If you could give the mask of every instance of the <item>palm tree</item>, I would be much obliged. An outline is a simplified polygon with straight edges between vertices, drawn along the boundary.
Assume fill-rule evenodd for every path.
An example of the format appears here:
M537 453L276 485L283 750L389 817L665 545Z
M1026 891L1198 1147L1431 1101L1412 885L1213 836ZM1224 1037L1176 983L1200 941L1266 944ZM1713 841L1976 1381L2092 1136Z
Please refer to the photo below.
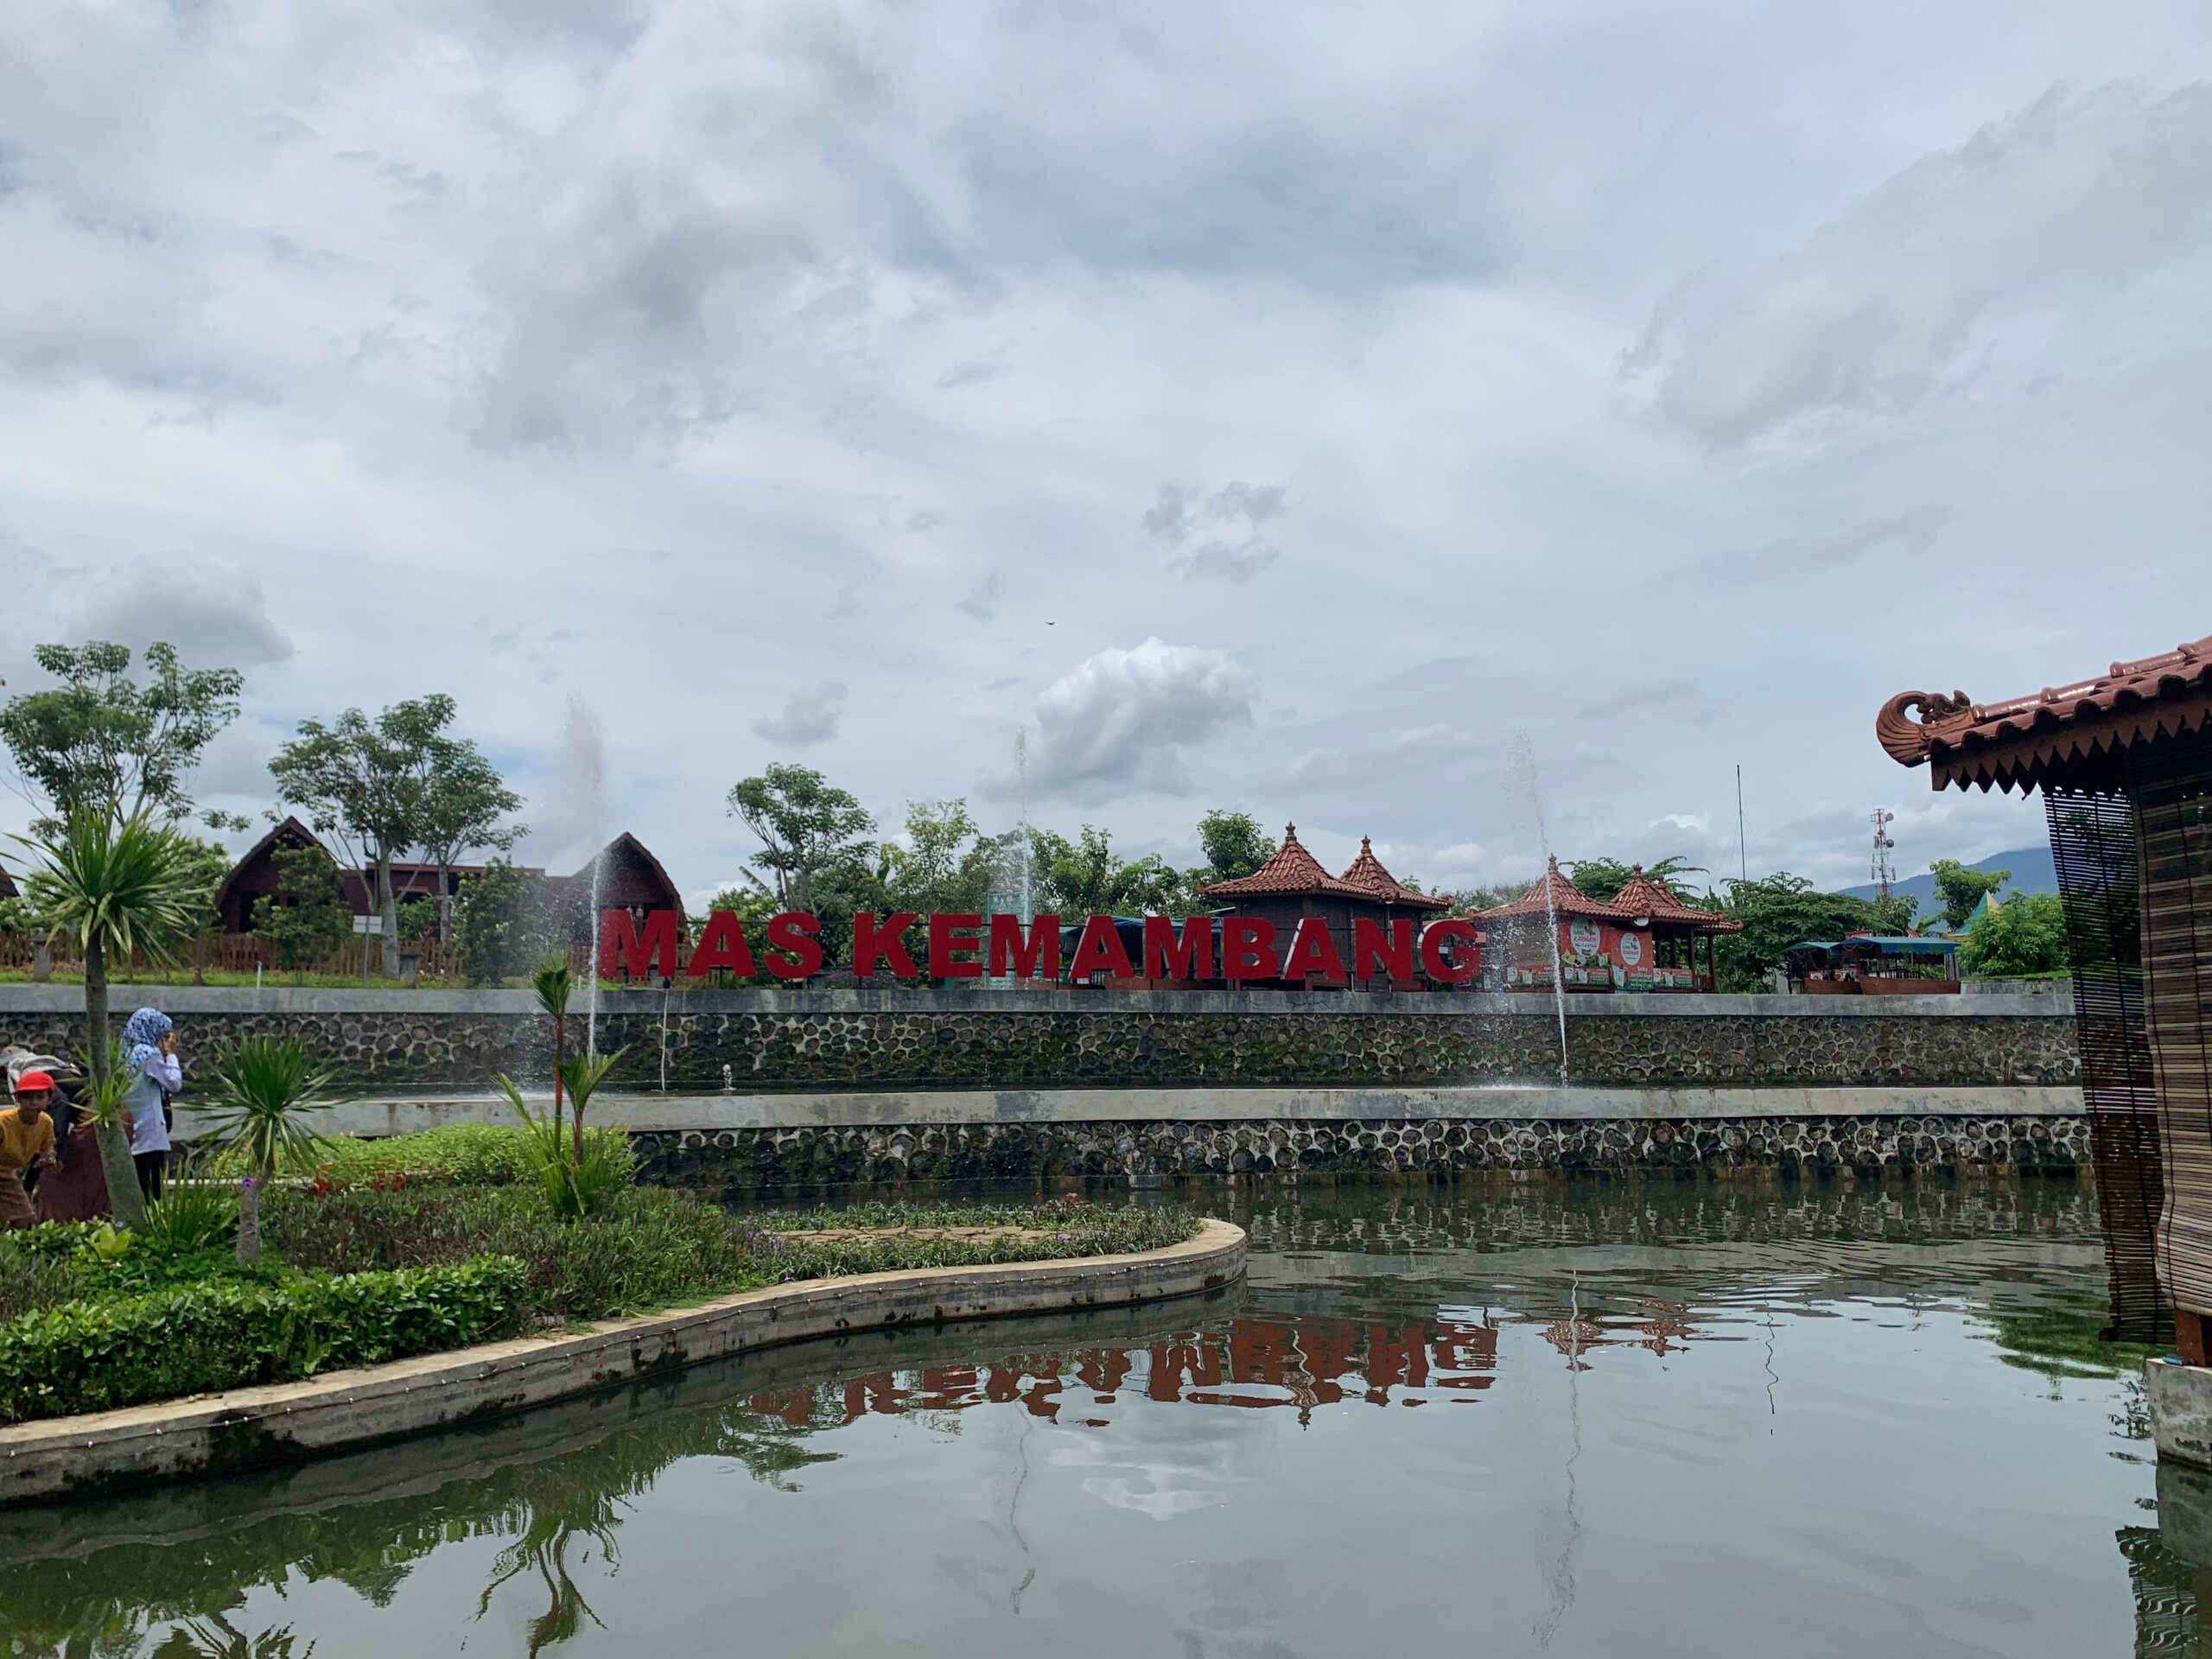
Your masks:
M557 1129L561 1114L563 1086L561 1068L565 1060L565 1014L572 988L573 975L568 957L558 952L548 955L537 969L532 981L542 1010L553 1020L556 1050L554 1059L554 1121Z
M589 1100L607 1075L626 1052L626 1047L607 1055L582 1055L560 1061L556 1069L557 1077L564 1084L573 1104L574 1158L578 1167L582 1164L584 1116Z
M206 1108L212 1132L227 1146L241 1150L249 1170L241 1189L236 1257L242 1265L257 1261L261 1249L259 1215L261 1190L283 1166L310 1167L320 1138L302 1122L307 1114L325 1110L336 1103L333 1071L307 1045L295 1039L254 1034L243 1039L219 1057L214 1069L212 1096Z
M155 823L143 814L118 822L103 813L79 813L39 838L15 838L43 861L26 882L34 907L54 934L74 939L83 960L87 1065L95 1082L105 1077L111 1066L107 970L111 958L127 963L135 954L159 962L197 931L203 895L186 839L173 827ZM111 1120L95 1131L113 1214L127 1229L142 1227L145 1217L125 1124Z

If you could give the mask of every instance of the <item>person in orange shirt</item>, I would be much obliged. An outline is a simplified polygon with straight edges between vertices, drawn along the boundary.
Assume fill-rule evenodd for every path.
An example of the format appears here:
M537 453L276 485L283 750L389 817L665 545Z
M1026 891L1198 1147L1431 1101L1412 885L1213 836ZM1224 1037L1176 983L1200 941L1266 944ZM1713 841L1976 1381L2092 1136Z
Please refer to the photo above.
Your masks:
M0 1112L0 1230L25 1229L36 1224L36 1213L21 1180L21 1172L27 1167L48 1167L55 1164L54 1124L46 1109L54 1089L52 1077L43 1071L30 1071L16 1078L15 1088L16 1106Z

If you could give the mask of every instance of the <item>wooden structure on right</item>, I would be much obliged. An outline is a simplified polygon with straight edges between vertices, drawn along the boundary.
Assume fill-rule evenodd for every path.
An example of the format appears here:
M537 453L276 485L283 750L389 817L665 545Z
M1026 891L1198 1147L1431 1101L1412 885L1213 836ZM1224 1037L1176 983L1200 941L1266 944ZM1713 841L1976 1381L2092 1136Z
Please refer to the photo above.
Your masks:
M2206 1320L2212 1318L2212 637L2075 682L2000 702L1976 703L1963 695L1907 691L1888 700L1876 719L1877 739L1900 764L1929 766L1933 787L2041 790L2066 914L2083 1075L2112 1287L2111 1338L2152 1343L2171 1337L2190 1368L2207 1365ZM2212 1402L2212 1372L2194 1370L2207 1402ZM2152 1395L2156 1427L2161 1385L2154 1374Z

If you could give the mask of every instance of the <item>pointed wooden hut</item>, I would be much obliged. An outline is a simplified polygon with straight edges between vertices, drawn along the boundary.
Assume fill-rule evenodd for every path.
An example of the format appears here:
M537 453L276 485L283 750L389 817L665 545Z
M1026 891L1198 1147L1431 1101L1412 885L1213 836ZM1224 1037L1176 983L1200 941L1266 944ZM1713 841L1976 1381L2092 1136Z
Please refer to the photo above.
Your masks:
M1353 925L1360 918L1387 923L1389 903L1376 892L1331 874L1297 838L1294 824L1287 824L1282 842L1263 864L1251 874L1201 887L1200 893L1212 904L1241 915L1265 918L1275 926L1278 950L1287 950L1302 921L1317 916L1325 923L1340 959L1349 967L1355 963Z
M1611 901L1615 907L1630 912L1636 925L1621 935L1618 946L1628 989L1713 990L1717 988L1716 941L1720 936L1742 932L1744 925L1719 913L1684 904L1663 881L1647 876L1639 864ZM1703 968L1698 966L1700 940L1705 944Z

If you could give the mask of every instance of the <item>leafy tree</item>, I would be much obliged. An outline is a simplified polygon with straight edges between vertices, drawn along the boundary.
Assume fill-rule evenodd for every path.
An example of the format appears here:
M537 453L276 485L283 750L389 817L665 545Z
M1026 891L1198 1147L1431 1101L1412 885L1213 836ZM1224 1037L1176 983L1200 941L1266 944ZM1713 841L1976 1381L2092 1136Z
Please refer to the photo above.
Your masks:
M188 670L168 644L155 643L145 651L146 683L130 679L130 650L109 642L93 641L79 647L45 644L34 648L34 659L61 684L18 695L0 709L0 734L23 779L44 798L51 815L36 827L42 832L61 830L65 823L88 813L119 823L132 818L173 820L191 810L186 783L208 743L237 715L243 677L234 668Z
M1567 865L1568 875L1577 887L1593 899L1609 901L1616 896L1632 877L1634 867L1610 858L1601 857L1575 861ZM1694 889L1684 878L1706 873L1704 868L1692 865L1681 855L1670 855L1643 865L1645 877L1665 886L1688 904L1694 896Z
M349 709L330 727L313 719L302 721L297 737L283 746L270 764L283 800L308 812L317 832L335 836L372 879L372 895L381 923L382 970L387 978L397 976L399 940L391 864L410 849L426 844L433 831L457 835L450 819L441 820L436 803L440 776L457 751L473 752L473 747L445 734L456 710L450 696L436 694L394 704L371 721L358 709Z
M1206 812L1198 823L1198 836L1207 863L1201 870L1192 872L1192 885L1197 886L1242 878L1255 872L1275 850L1275 844L1251 814L1217 808Z
M251 918L254 934L270 942L278 968L301 971L328 957L340 947L352 929L352 913L338 866L321 845L281 848L272 856L277 882L276 893L256 899Z
M1452 903L1454 913L1468 913L1497 907L1523 896L1534 887L1533 882L1507 882L1477 886L1452 893L1439 893L1436 896L1447 898Z
M452 868L470 853L480 849L510 853L527 827L501 821L521 806L521 798L506 787L499 772L480 753L473 741L438 735L430 740L419 841L437 871L436 922L441 939L451 939L453 918Z
M1948 926L1955 930L1964 926L1983 895L1994 893L2012 876L2009 870L1971 871L1954 859L1938 859L1929 867L1935 879L1936 897Z
M1918 900L1911 895L1893 893L1885 899L1878 896L1864 899L1867 911L1869 929L1879 934L1898 936L1910 933L1918 912Z
M909 802L905 824L906 845L890 844L885 848L885 879L889 905L921 913L980 912L988 898L999 853L997 843L982 838L963 799Z
M31 872L27 887L36 912L54 931L73 937L83 959L86 1065L95 1085L107 1082L112 1065L108 1014L108 963L128 963L135 952L159 960L194 933L198 899L184 838L174 828L137 815L118 823L104 811L80 812L62 828L22 843L40 856L42 865ZM125 1126L108 1120L95 1133L112 1208L127 1229L143 1227L144 1212Z
M855 856L863 858L862 838L874 830L874 820L851 793L830 785L820 772L804 766L778 763L769 765L762 774L741 780L729 792L728 808L764 844L750 862L768 877L781 908L799 911L815 910L814 892L817 879L831 866L845 864L848 875Z
M1039 907L1066 917L1100 914L1179 913L1187 905L1187 889L1182 875L1155 854L1125 861L1113 851L1109 832L1085 823L1076 843L1047 830L1033 831L1040 895Z
M1980 911L1961 945L1960 960L1965 972L1984 976L2016 977L2052 974L2065 971L2069 962L2066 918L2063 900L2056 893L2023 893L2015 892L1991 908Z
M546 915L540 879L504 859L493 860L464 885L459 895L455 929L464 976L473 986L495 986L523 972L543 955L546 946Z
M1715 943L1719 988L1722 991L1756 991L1764 988L1764 974L1780 964L1783 952L1791 945L1811 939L1837 939L1852 931L1875 931L1878 920L1867 901L1851 895L1815 891L1808 880L1783 871L1764 878L1727 882L1724 912L1745 925L1743 933L1720 936Z
M236 1258L241 1265L257 1262L261 1250L260 1201L263 1187L283 1168L311 1170L319 1138L306 1124L309 1114L327 1109L340 1099L334 1071L304 1043L295 1038L250 1034L218 1057L212 1080L208 1128L218 1140L242 1153L249 1173L241 1188Z

